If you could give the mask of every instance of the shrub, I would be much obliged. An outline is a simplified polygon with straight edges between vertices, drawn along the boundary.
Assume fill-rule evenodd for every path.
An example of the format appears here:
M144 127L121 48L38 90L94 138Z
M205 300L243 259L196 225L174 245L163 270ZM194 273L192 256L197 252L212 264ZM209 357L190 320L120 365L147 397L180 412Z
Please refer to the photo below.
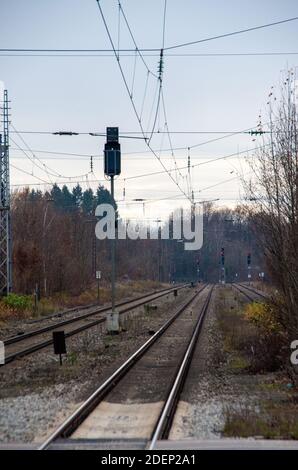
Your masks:
M275 305L255 302L246 306L244 314L245 319L256 328L256 334L251 343L251 348L253 352L251 359L251 368L253 372L274 371L285 365L285 350L287 346L285 335L282 325L279 323Z
M11 293L4 297L2 301L5 306L11 308L11 309L19 312L21 311L25 311L32 308L33 303L32 301L32 297L30 296L20 295L12 293Z
M264 331L262 332L270 335L274 333L279 333L281 330L281 326L276 319L275 311L273 305L255 302L254 303L248 304L245 309L245 318L257 327Z

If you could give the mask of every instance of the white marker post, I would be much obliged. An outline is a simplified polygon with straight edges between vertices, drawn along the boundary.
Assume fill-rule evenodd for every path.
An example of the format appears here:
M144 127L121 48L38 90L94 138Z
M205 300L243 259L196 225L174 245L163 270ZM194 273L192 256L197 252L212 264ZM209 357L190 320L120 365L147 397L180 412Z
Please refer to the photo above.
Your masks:
M97 301L99 304L99 282L101 278L101 271L96 271L97 287Z
M0 341L0 364L3 365L5 364L5 346L3 341Z

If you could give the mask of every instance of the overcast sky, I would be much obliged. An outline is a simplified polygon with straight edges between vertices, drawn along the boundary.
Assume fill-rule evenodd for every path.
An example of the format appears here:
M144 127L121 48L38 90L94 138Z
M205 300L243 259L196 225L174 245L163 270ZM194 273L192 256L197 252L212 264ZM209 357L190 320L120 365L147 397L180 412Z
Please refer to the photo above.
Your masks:
M232 132L256 126L261 109L263 122L266 122L266 103L272 86L278 87L281 71L297 65L298 55L220 56L192 56L187 54L297 52L297 21L247 33L172 50L164 55L163 89L169 131ZM0 57L0 78L8 90L11 103L11 122L18 131L49 131L105 132L106 126L119 126L121 133L140 131L139 126L115 59L112 54L87 56L30 56L18 55L5 57L3 52ZM110 44L95 0L0 0L1 13L0 48L55 49L110 49ZM83 188L97 186L97 181L103 179L102 153L104 142L102 137L80 136L66 137L37 134L22 134L28 147L50 168L46 172L41 161L35 160L40 169L32 163L33 155L27 148L28 159L16 146L27 149L18 135L11 132L11 164L30 174L11 168L11 185L39 184L37 177L49 182L80 181ZM165 47L298 16L298 5L296 0L231 1L167 0ZM129 178L140 174L162 170L161 164L148 150L143 140L121 139L122 153L122 174L116 184L116 194L121 209L128 208L134 212L143 210L143 206L130 203L135 198L155 199L179 196L179 189L166 173L135 179ZM247 173L243 160L245 152L237 157L197 166L190 172L196 200L219 198L218 204L232 204L239 198L241 191L237 172ZM161 49L162 41L164 0L123 0L122 5L139 48ZM202 163L212 158L248 150L263 143L260 137L255 142L250 135L241 134L192 148L190 152L192 164ZM133 52L119 57L137 109L141 113L147 75L146 68ZM187 164L187 147L219 137L223 134L179 134L171 133L172 147L184 148L174 152L179 167ZM154 100L157 80L149 77L142 117L142 123L146 131L151 129L156 106ZM101 5L114 42L118 45L118 2L114 0L102 0ZM152 143L166 168L173 168L174 160L169 151L159 152L170 147L167 134L154 136ZM182 204L182 199L166 200L146 205L145 217L164 215L172 207ZM135 49L122 18L120 24L120 49ZM159 57L157 53L143 53L150 70L157 74ZM90 157L38 153L44 151L94 155L94 174L82 177L90 171ZM184 192L188 192L187 169L183 169L181 177L178 173L171 173ZM155 130L164 131L165 118L161 105ZM125 200L120 203L125 185ZM42 184L40 189L46 189L50 185ZM205 189L226 180L226 183Z

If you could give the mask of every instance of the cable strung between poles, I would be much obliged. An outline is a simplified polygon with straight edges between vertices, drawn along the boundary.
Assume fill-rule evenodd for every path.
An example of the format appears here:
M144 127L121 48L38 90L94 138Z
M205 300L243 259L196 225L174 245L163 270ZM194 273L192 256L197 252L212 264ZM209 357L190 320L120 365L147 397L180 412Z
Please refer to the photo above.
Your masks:
M102 18L109 40L115 56L117 60L118 65L123 81L131 102L134 112L136 116L143 136L145 140L146 144L148 148L157 159L160 163L164 170L186 198L190 200L188 196L175 179L171 174L152 147L148 141L140 118L133 99L131 98L128 84L122 67L115 48L114 43L112 38L108 27L100 4L100 0L96 0L100 14Z

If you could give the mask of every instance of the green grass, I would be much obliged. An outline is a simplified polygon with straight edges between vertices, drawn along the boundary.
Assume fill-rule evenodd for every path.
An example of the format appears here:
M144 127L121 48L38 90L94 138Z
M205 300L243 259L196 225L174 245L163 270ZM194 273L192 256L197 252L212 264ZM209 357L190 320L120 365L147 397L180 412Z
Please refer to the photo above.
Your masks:
M9 307L14 310L23 311L32 308L33 304L33 300L32 296L20 295L14 293L10 293L5 297L3 298L2 303L7 307Z
M35 310L33 295L24 295L12 293L5 297L0 302L0 321L4 323L12 319L44 316L63 309L95 303L97 302L97 284L95 284L85 291L74 296L70 293L64 292L55 293L48 297L42 297ZM131 281L117 284L116 293L116 300L122 300L125 298L136 296L147 291L152 291L166 286L154 281L143 281ZM111 294L109 285L102 283L100 287L99 294L100 304L110 302Z

